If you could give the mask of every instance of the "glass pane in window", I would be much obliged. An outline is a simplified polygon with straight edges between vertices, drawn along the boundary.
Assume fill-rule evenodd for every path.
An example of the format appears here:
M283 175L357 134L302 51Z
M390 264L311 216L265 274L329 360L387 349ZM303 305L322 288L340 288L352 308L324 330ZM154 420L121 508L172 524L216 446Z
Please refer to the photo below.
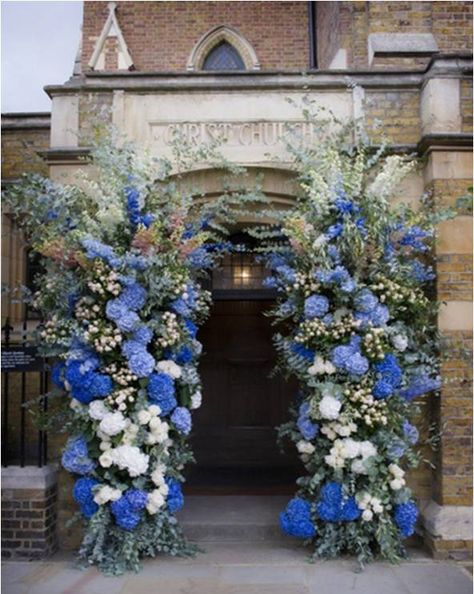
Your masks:
M245 70L245 65L239 53L232 45L227 42L223 41L212 49L207 56L203 65L203 70Z

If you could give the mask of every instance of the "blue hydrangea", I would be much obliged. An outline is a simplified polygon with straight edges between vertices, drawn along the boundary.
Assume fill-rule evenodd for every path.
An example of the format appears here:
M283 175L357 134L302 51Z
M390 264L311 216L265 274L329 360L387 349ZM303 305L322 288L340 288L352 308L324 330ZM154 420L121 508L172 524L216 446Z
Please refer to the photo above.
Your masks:
M414 426L406 419L405 419L402 425L403 434L408 443L413 445L417 443L419 438L419 434L418 429Z
M291 536L305 539L314 537L317 532L311 517L311 504L307 501L301 498L296 497L291 500L284 511L280 513L280 526L285 533Z
M153 332L149 327L143 326L134 331L133 335L132 340L141 344L145 346L151 342L153 338Z
M312 295L305 300L304 307L305 316L309 319L320 318L324 316L328 312L329 308L329 301L326 296L320 295Z
M192 268L199 269L206 269L211 267L213 263L213 259L211 255L203 247L199 247L194 250L187 256L187 260L189 264Z
M189 434L192 427L191 416L190 412L187 408L183 407L176 407L171 416L171 420L179 432L185 435Z
M127 253L123 259L124 264L128 267L138 271L143 271L147 269L151 264L150 260L145 257L144 256L130 253Z
M301 357L307 361L313 361L315 356L315 353L311 350L307 348L303 345L299 343L292 343L290 348L293 354L297 355Z
M416 505L412 500L395 506L394 519L396 524L402 536L406 538L413 535L418 516L418 509Z
M369 367L369 362L367 358L362 355L358 351L349 356L346 360L345 365L345 369L349 375L360 376L364 375L368 371Z
M133 284L126 286L117 299L117 301L121 304L127 309L133 311L138 311L145 305L147 293L144 287L143 287L138 283L133 283Z
M145 346L142 342L135 340L135 332L134 334L134 339L130 340L124 341L122 345L122 352L124 356L128 359L141 353L146 350Z
M375 309L379 302L376 296L368 289L362 289L356 296L354 300L354 306L357 311L364 313L368 313Z
M53 384L57 387L61 389L65 389L64 381L64 377L66 366L64 362L58 362L53 365L51 369L51 380Z
M88 477L80 477L75 483L73 490L73 498L80 506L82 514L87 518L90 518L98 511L99 507L93 500L94 495L92 490L94 486L99 483L96 479Z
M91 385L91 395L95 398L103 398L107 396L112 392L113 388L113 383L111 377L105 374L94 373Z
M131 489L126 490L123 495L127 500L129 504L132 511L137 512L141 511L146 507L148 496L146 492L142 490L134 488L129 488Z
M179 349L179 351L170 354L171 359L180 365L185 365L191 362L193 358L193 353L189 346L185 345Z
M166 501L168 509L170 513L174 513L178 511L183 507L184 503L184 498L182 493L181 484L178 480L166 476L165 481L168 487L168 492Z
M278 280L274 277L273 276L269 276L264 278L262 282L263 286L267 289L277 289L279 286Z
M140 320L139 316L133 311L127 310L122 316L115 320L116 325L121 331L125 332L129 332L133 331L136 327Z
M353 337L348 344L335 347L331 352L331 360L337 369L344 371L351 375L358 376L364 375L369 370L369 361L360 352L360 337Z
M145 508L148 496L145 492L138 489L127 489L118 500L112 502L110 507L113 515L118 526L125 530L129 531L135 529L142 517L141 511Z
M121 331L130 332L135 329L140 320L139 316L134 311L130 310L120 298L109 300L106 306L106 317L115 322L117 326Z
M426 376L421 376L415 379L410 383L408 387L400 391L400 396L406 400L410 401L411 400L426 393L437 390L441 389L441 384L440 380L436 379L432 379Z
M148 391L148 396L151 401L159 406L163 415L168 415L177 405L177 401L175 397L174 379L165 373L154 373L150 375L147 389Z
M354 496L344 497L342 485L336 482L327 482L322 488L320 494L320 498L316 506L316 511L319 518L325 521L331 522L348 521L354 521L360 517L361 511L358 507Z
M82 475L87 475L93 472L96 466L93 460L89 457L87 443L84 437L80 436L71 438L67 442L66 447L61 460L63 467L71 473Z
M286 264L284 264L277 267L276 270L278 274L286 284L292 284L296 282L296 271L292 268Z
M185 318L183 321L186 329L190 337L193 339L196 337L198 329L195 323L189 319Z
M189 316L191 312L190 308L182 298L178 298L170 304L170 307L172 311L182 316Z
M84 238L81 243L86 250L86 257L89 259L99 258L105 261L113 268L118 268L121 264L121 259L116 254L112 247L91 238Z
M111 393L113 389L113 383L111 378L107 375L98 373L90 370L84 371L82 362L78 360L67 361L67 366L65 376L71 387L71 392L72 396L83 404L87 404L97 398L101 398L105 397Z
M392 460L396 460L402 457L406 450L406 446L404 442L398 438L394 438L387 446L387 453L388 457Z
M299 413L297 423L298 428L304 439L308 440L312 440L317 434L319 430L319 426L311 421L309 418L309 413L310 407L308 402L305 402L300 405L299 409Z
M144 349L142 351L137 353L132 356L128 359L128 366L131 372L139 378L145 378L149 376L153 371L155 367L156 362L152 355Z
M383 399L387 398L393 394L394 390L392 384L382 379L375 382L374 386L372 389L372 393L375 398L379 399Z
M374 368L378 375L379 379L383 381L385 384L389 384L392 388L394 390L400 387L402 376L402 371L395 356L389 353L385 355L384 359L376 364Z

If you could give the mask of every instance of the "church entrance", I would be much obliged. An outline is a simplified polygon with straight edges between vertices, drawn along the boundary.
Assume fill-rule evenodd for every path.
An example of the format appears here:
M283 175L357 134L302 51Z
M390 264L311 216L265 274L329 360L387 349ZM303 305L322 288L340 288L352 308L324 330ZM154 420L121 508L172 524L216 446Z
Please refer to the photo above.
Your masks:
M270 377L275 361L275 350L272 343L273 328L270 319L264 315L274 304L274 293L263 288L262 283L265 272L262 265L257 263L251 254L237 254L226 258L221 268L214 275L212 285L214 301L210 317L199 333L198 338L203 345L200 369L203 386L203 406L193 414L193 432L191 442L197 462L195 466L188 468L188 493L203 494L283 494L292 492L300 463L294 453L282 453L277 444L276 427L288 419L288 408L295 395L296 383L284 381L279 375Z

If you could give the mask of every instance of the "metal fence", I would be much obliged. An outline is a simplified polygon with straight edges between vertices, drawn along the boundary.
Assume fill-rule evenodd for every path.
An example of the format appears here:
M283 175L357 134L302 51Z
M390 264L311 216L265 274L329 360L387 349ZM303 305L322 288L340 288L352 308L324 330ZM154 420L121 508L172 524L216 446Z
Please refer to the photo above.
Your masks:
M1 364L2 388L2 466L17 465L22 467L34 465L40 467L48 463L47 444L47 433L36 428L29 410L39 413L46 413L48 404L46 397L38 401L38 397L47 393L49 389L49 368L46 360L38 355L36 347L32 345L32 333L37 323L26 318L21 323L13 327L7 317L2 329L2 353Z

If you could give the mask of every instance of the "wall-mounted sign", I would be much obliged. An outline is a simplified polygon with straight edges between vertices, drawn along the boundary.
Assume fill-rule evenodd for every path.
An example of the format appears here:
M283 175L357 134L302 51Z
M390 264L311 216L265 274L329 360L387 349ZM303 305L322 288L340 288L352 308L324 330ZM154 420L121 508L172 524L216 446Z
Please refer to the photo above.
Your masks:
M44 358L38 355L36 347L6 347L2 348L1 357L1 372L11 372L42 371L44 368Z

